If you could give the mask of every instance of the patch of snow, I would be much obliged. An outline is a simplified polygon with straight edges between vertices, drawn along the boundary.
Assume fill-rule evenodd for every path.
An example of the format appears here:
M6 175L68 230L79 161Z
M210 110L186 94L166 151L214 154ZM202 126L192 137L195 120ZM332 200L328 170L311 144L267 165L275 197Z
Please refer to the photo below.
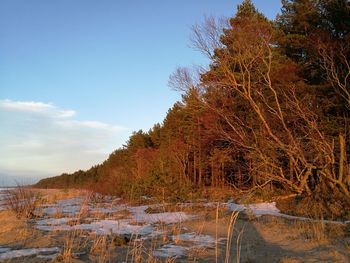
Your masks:
M44 207L42 210L45 214L50 215L58 213L68 214L69 215L73 215L77 214L81 211L83 207L81 198L73 198L69 199L66 199L60 200L55 204L46 204L42 206Z
M211 245L215 244L216 241L215 238L209 235L207 235L197 234L193 232L191 233L185 233L177 235L172 236L172 238L175 242L175 240L180 241L186 241L204 244L205 245Z
M250 204L244 205L232 203L228 203L227 205L229 210L232 211L240 211L238 212L246 211L256 216L269 215L275 216L278 217L283 217L289 219L317 222L321 220L318 220L305 217L288 215L280 212L280 211L276 206L276 202L266 202L264 203ZM350 221L343 221L345 222L339 221L323 220L324 223L335 224L349 224L350 222Z
M177 223L183 221L194 219L196 217L183 212L174 212L154 213L152 214L146 213L146 209L155 207L156 208L160 205L148 205L128 207L127 205L115 205L103 203L99 203L98 207L86 206L86 209L93 213L111 213L120 211L127 209L130 213L127 218L115 220L107 219L103 220L99 220L92 218L93 223L69 225L68 223L77 219L76 217L50 218L44 219L37 221L37 229L45 231L58 231L81 230L93 231L97 234L109 234L113 233L118 234L137 234L148 237L162 234L162 232L155 230L155 225L159 223L170 224ZM58 204L62 206L61 211L66 213L73 214L77 211L80 211L80 206L75 204L81 202L81 199L77 198L60 200ZM55 206L48 206L44 210L48 216L58 208Z
M112 233L121 235L124 234L135 234L144 235L151 234L154 228L154 227L148 224L140 225L135 225L130 223L130 220L102 220L93 224L97 225L99 227L96 232L98 234L110 234Z
M194 218L194 216L189 215L184 212L165 212L163 213L153 213L155 214L139 213L134 215L134 219L138 222L142 222L150 224L155 223L161 222L167 224L178 223L180 222L189 220Z
M135 215L142 214L146 213L145 210L150 207L151 207L153 206L144 205L143 206L139 206L127 207L128 210Z
M172 244L168 244L156 249L153 253L154 256L159 257L171 258L173 257L177 258L185 255L193 249L200 248L209 248L214 247L216 242L215 238L209 235L198 234L191 232L193 233L185 233L177 235L172 236L173 241L191 242L195 244L189 246L189 243L186 243L186 246L181 246ZM227 240L225 238L221 238L216 241L220 244L223 240Z
M67 225L67 223L77 219L75 218L59 218L57 219L53 218L45 219L37 221L37 229L45 231L58 231L81 230L93 231L98 234L109 234L113 233L118 234L131 234L150 235L154 230L153 224L160 223L169 224L176 223L187 220L193 219L195 217L182 212L171 212L148 214L145 211L149 206L139 206L137 207L130 207L129 209L132 213L131 217L127 219L111 220L101 220L93 222L89 224L78 224L71 226Z
M156 249L158 250L153 251L153 255L157 257L162 257L169 258L173 257L177 258L186 255L188 248L181 246L170 244L169 244L162 246L163 247Z
M38 229L44 231L68 231L72 230L72 227L68 225L64 224L60 225L40 225L36 227Z
M157 213L153 213L149 214L144 211L148 208L156 208L160 205L155 205L151 206L143 206L129 207L128 209L133 215L132 217L135 221L150 224L158 223L161 222L167 224L177 223L182 221L186 221L191 219L195 219L193 215L188 215L187 213L183 212L169 212Z
M69 203L77 202L77 200L69 200L71 201L63 200L66 202L61 202L60 204L48 205L44 205L42 209L43 213L49 216L54 214L61 213L72 216L80 213L82 212L101 213L113 213L125 209L125 206L120 205L116 206L114 206L110 204L105 203L101 204L97 207L91 205L77 204L72 205Z
M244 205L241 204L229 203L228 202L227 206L230 212L231 211L241 212L244 211L246 209Z
M82 209L82 206L78 205L67 205L69 206L64 206L62 210L62 213L67 214L73 215L76 214L80 213Z
M276 216L278 216L283 217L289 219L299 220L304 221L317 222L321 222L327 224L339 224L341 225L350 223L350 221L339 221L325 220L315 219L304 217L298 216L294 216L281 213L278 214L280 215L276 214Z
M0 247L0 253L3 253L8 251L12 249L4 247L3 247Z
M51 207L47 207L43 208L42 212L48 215L51 215L59 213L62 210L58 208L60 207L53 206L49 206Z
M262 203L252 204L246 205L247 210L257 216L262 215L268 215L281 216L280 210L276 207L276 202L273 202L269 203Z
M48 255L37 255L37 259L38 258L49 260L52 260L59 256L60 254L58 253L54 253L56 254Z
M14 258L23 257L39 254L57 253L61 251L60 250L58 247L54 247L52 248L33 248L25 249L13 250L5 252L0 254L0 260L6 260Z
M79 224L71 226L66 224L50 225L41 225L37 226L37 229L45 231L62 231L79 230L83 230L92 231L99 235L120 234L118 235L126 234L130 234L149 235L153 233L154 227L149 224L144 224L142 225L138 224L134 224L129 220L124 219L120 220L102 220L98 221L88 224Z
M215 247L215 244L222 244L228 239L226 238L220 238L216 240L213 236L208 235L198 234L193 232L191 233L185 233L177 235L172 236L172 240L176 241L189 242L186 244L193 243L195 244L188 247L189 250L197 248L211 248Z
M57 204L57 205L62 206L73 206L80 205L82 203L82 199L78 197L78 198L63 199L58 201Z

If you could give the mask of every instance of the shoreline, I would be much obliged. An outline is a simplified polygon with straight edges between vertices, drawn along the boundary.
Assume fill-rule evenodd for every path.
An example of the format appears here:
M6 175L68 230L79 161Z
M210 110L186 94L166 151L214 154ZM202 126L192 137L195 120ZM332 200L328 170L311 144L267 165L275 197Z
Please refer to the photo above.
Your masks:
M147 249L152 249L150 255L161 263L167 258L177 257L175 262L188 262L194 257L200 262L212 262L217 257L224 261L227 240L227 233L232 225L232 242L235 244L241 233L241 255L242 263L250 259L254 262L309 262L300 256L308 251L312 256L307 257L312 263L311 258L316 256L322 259L326 259L336 251L334 262L343 262L350 253L342 243L332 244L335 237L326 235L329 231L336 236L336 240L346 240L350 237L340 235L339 231L349 226L313 221L315 222L277 216L279 212L275 205L265 203L264 205L241 205L228 202L218 206L216 202L210 202L203 200L195 203L189 202L180 204L162 203L150 203L148 199L143 203L128 203L122 199L99 195L91 196L84 190L49 190L40 190L45 201L40 206L37 212L41 216L30 220L22 219L15 219L13 213L9 211L0 211L0 219L4 222L0 229L0 260L15 253L14 247L23 249L16 254L35 253L30 256L12 258L10 262L20 262L25 258L27 262L41 262L41 257L46 249L51 249L54 258L59 258L64 251L67 234L74 235L74 239L94 244L101 239L108 241L108 250L114 262L123 262L119 256L123 254L123 261L130 249L134 249L138 241L132 239L138 236ZM72 243L75 256L74 262L95 262L97 256L101 256L102 251L92 253L91 244L84 248L74 247ZM230 249L232 259L236 257L236 246L232 245ZM240 210L235 219L236 224L231 224L232 216L237 214L232 210ZM20 231L22 235L14 235L14 231ZM1 253L1 248L10 250ZM264 253L268 253L269 257L263 257ZM218 243L217 253L215 248Z

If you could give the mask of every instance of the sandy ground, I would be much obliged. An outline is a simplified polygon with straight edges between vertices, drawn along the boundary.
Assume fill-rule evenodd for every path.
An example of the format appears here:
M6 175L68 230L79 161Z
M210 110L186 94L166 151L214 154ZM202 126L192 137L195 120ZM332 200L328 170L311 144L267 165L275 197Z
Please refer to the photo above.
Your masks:
M217 211L215 207L208 208L204 206L195 208L191 207L180 210L196 215L196 219L174 224L157 225L165 233L154 238L144 240L140 239L124 240L125 236L115 235L110 235L104 239L86 231L43 231L36 229L35 220L18 219L11 211L0 211L0 258L2 248L20 249L27 248L49 248L56 247L61 249L61 253L57 254L54 258L39 258L35 255L25 257L2 260L1 262L85 262L223 262L278 262L286 263L303 262L350 262L350 232L349 225L337 225L295 220L272 216L262 216L258 217L241 213L237 217L232 231L233 233L231 243L226 250L229 231L231 213L222 208ZM154 252L166 243L171 243L174 248L190 246L190 242L173 237L186 233L194 233L199 236L212 238L219 241L206 247L193 248L184 256L176 258L157 258L153 256ZM63 199L76 197L87 194L79 191L45 190L40 193L45 197L46 203L53 203ZM177 210L175 206L164 207L164 211ZM123 211L116 215L122 218L129 215ZM64 257L64 252L72 252L69 257ZM72 251L66 250L71 247Z
M270 216L264 216L257 218L252 218L241 213L235 224L230 253L230 262L237 262L237 238L239 234L241 237L238 247L240 247L240 262L285 262L350 262L350 239L347 237L349 229L343 226L336 226L328 227L330 232L327 236L319 238L315 235L319 230L314 228L315 223L302 222ZM229 224L229 217L220 218L216 223L217 220L188 222L187 224L197 231L214 236L218 233L218 237L226 237ZM224 250L219 257L218 262L224 262L227 253ZM210 259L202 262L211 262Z

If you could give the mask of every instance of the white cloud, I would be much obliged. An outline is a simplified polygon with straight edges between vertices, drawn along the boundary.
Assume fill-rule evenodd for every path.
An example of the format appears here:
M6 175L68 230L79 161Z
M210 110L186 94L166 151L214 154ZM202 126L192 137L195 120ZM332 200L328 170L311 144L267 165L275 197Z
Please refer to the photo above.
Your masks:
M49 115L53 115L57 117L66 118L72 117L76 115L76 112L72 110L61 110L51 104L40 102L29 101L29 102L18 101L6 100L0 100L0 110L14 111L25 112L27 113L30 112L41 114Z
M125 128L124 127L116 126L112 126L108 124L96 121L84 121L68 120L64 120L62 121L57 121L57 124L68 129L75 129L79 127L81 128L85 128L101 130L107 130L114 131L116 132L125 130Z
M118 126L96 121L81 121L76 119L76 111L62 109L52 104L32 101L28 102L7 100L0 100L0 120L1 124L0 133L0 170L7 171L7 174L25 174L25 171L31 171L30 176L40 176L40 174L48 174L55 175L65 172L72 172L78 169L86 169L102 161L107 158L108 154L123 144L127 138L130 132L128 129Z

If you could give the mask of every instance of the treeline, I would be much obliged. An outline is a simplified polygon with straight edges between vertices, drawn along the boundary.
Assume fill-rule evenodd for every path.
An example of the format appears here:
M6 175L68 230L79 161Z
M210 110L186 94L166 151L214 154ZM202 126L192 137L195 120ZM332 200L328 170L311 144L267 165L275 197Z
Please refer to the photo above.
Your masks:
M171 108L162 124L156 124L149 132L135 131L124 147L113 152L105 162L88 170L42 180L37 185L43 187L88 187L98 191L130 196L149 195L184 198L198 189L210 187L231 187L237 191L250 191L267 188L272 192L278 191L309 195L325 200L343 200L343 204L350 204L350 165L347 157L350 151L349 115L350 103L350 8L347 0L284 0L281 13L274 21L270 21L254 7L250 0L245 0L238 8L235 16L227 21L208 18L201 24L193 27L192 45L206 55L211 61L207 69L179 68L170 78L169 84L182 93L182 99Z

